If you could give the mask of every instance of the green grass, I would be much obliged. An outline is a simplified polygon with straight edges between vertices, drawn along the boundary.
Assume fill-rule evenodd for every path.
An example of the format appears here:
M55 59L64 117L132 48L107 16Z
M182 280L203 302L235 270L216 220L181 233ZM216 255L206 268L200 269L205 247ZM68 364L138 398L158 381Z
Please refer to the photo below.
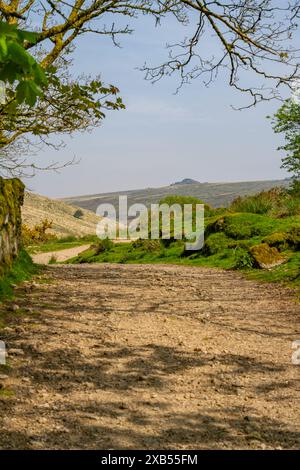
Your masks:
M25 250L21 250L18 257L14 262L11 269L0 280L0 302L4 300L13 298L13 290L12 285L17 284L25 280L30 279L33 275L37 273L40 268L33 263L31 258Z
M282 188L274 188L270 190L258 193L254 195L248 195L244 197L239 197L233 201L230 207L231 210L235 212L242 212L258 214L270 215L274 217L285 217L295 215L300 215L300 196L292 193L292 192Z
M5 398L10 398L14 396L14 392L12 390L3 388L1 389L0 390L0 397Z
M288 262L269 271L263 270L254 270L248 271L248 276L252 279L271 282L285 282L296 287L300 287L300 252L292 253L290 251Z
M31 254L44 253L63 250L80 246L87 244L96 242L98 239L95 235L91 235L87 236L80 237L70 236L55 240L51 240L41 244L28 246L27 251Z
M184 242L179 240L169 244L163 241L158 242L147 240L142 240L126 244L122 243L111 245L101 252L92 247L71 260L67 263L143 263L154 264L159 263L164 264L169 263L174 264L204 267L213 267L225 269L238 269L248 274L255 279L277 282L286 282L295 286L300 286L300 253L297 249L297 244L290 246L283 244L281 250L288 261L284 264L269 271L256 269L248 248L263 242L265 238L275 233L291 234L293 228L300 229L300 217L296 216L278 219L263 215L244 213L230 214L228 211L225 215L211 218L206 220L206 227L205 246L201 251L193 252L185 252Z

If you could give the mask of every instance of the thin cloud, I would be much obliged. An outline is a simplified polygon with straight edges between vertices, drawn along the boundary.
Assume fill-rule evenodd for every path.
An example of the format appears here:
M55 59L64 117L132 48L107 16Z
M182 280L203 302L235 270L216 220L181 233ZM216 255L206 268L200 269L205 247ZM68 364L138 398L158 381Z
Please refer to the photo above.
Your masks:
M212 122L211 116L207 116L198 109L193 109L186 107L186 108L179 105L173 105L165 101L161 100L139 99L139 100L127 103L127 112L134 115L154 118L162 122L181 122L185 123L190 122Z

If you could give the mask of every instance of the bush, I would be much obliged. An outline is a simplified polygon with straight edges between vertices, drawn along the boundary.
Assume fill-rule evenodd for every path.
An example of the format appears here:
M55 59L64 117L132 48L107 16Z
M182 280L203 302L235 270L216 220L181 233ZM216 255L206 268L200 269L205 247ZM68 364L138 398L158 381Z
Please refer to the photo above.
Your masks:
M273 210L279 207L282 203L282 199L286 197L287 193L283 188L274 188L268 191L263 191L257 194L250 196L239 197L234 200L230 206L230 210L237 212L245 212L257 214L268 214Z
M189 221L194 229L196 220L196 204L204 204L204 211L205 216L209 216L214 210L207 204L205 204L199 199L191 196L171 195L165 197L159 201L159 205L165 204L171 207L174 205L179 205L182 210L182 218L183 220L184 211L183 209L186 204L192 205L192 220ZM179 235L180 235L183 239L185 235L181 219L178 227L175 221L177 216L174 217L174 213L170 213L170 239L161 239L165 247L167 247L179 238L174 238ZM160 237L162 237L163 230L161 217L160 215L159 227Z
M233 201L229 209L234 212L244 212L256 214L272 216L278 218L282 218L295 215L300 215L300 183L298 187L298 182L294 182L295 186L294 189L286 190L282 188L274 188L268 191L264 191L252 196L239 197Z
M87 249L83 251L77 256L76 257L71 259L72 260L67 260L67 263L76 263L74 264L81 263L92 263L97 261L97 256L103 253L108 252L114 247L114 243L111 240L107 239L102 239L104 240L100 240L92 245Z
M166 204L170 206L171 206L175 204L181 205L182 209L185 204L190 204L194 206L198 204L204 204L204 206L205 214L208 215L213 212L213 208L209 205L197 198L192 196L172 195L165 197L159 201L159 204Z
M24 246L28 246L28 245L41 243L58 238L53 234L46 233L48 229L52 229L52 222L45 218L40 224L36 224L33 228L30 227L25 224L22 225L22 241Z
M298 251L300 248L300 227L293 227L286 232L276 232L264 238L263 242L268 244L269 246L274 247L281 251L287 250L289 248Z
M243 248L238 248L235 252L235 260L234 269L241 269L252 268L254 265L254 260L249 251Z
M161 247L161 244L159 240L141 239L139 239L132 242L132 246L133 248L142 249L145 251L150 252L155 252L160 251Z
M114 244L110 239L106 238L107 239L100 240L96 243L90 246L89 251L90 249L94 250L94 255L97 255L104 252L109 251L113 248Z
M288 233L284 232L276 232L270 235L269 235L263 239L263 242L268 244L269 246L277 248L279 251L283 251L289 247L289 237Z
M299 249L300 251L300 227L294 227L290 229L288 233L288 240L291 247L298 251Z
M201 252L204 256L210 256L223 251L227 248L228 248L229 241L225 234L223 233L216 233L211 235L206 239L206 240L202 249Z
M294 179L288 191L289 194L294 197L299 198L300 198L300 180L298 179Z
M73 217L78 218L76 219L81 219L84 215L83 211L81 209L77 209L73 215Z
M277 209L278 210L274 212L274 216L278 218L282 218L296 215L300 215L300 198L296 198L291 196L287 196L282 202L282 206Z

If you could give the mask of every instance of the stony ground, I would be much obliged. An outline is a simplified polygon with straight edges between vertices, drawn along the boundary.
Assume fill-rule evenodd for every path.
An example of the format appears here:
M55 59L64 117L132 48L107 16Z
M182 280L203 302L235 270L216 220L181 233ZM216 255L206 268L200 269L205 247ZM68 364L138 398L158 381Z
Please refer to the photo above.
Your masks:
M300 449L300 367L291 363L291 342L300 338L300 306L289 291L274 285L259 284L246 280L236 273L176 266L120 265L101 265L55 266L47 267L42 277L17 289L16 303L21 308L11 306L11 321L0 333L8 348L9 367L0 369L0 449L129 449L133 448L160 449L248 448L253 449Z

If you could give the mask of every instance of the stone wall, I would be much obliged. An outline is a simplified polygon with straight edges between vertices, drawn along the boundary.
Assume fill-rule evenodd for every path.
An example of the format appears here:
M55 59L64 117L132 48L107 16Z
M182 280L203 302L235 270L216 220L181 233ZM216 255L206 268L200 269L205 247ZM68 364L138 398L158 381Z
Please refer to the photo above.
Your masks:
M24 185L18 178L8 179L4 179L0 177L0 278L11 265L19 250L21 242L21 207L23 203L24 193Z

